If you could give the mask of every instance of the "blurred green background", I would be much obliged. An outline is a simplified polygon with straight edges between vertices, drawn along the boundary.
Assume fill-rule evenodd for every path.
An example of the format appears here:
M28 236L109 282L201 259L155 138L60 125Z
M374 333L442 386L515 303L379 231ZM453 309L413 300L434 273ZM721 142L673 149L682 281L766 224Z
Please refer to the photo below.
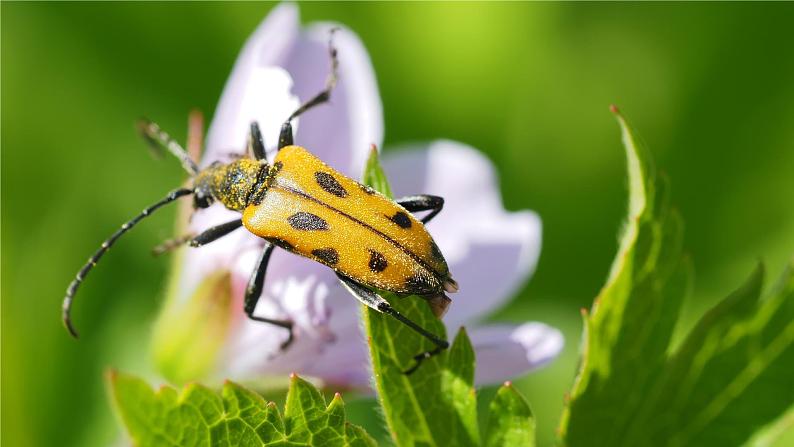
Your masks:
M484 151L498 167L506 207L537 210L544 222L543 248L537 273L512 304L493 319L546 321L563 329L568 343L561 358L548 368L516 381L538 415L540 445L551 445L563 398L574 374L581 328L579 308L588 306L604 280L616 248L616 236L625 207L624 163L618 128L607 108L617 103L636 126L673 184L673 198L687 223L686 244L697 268L696 290L683 318L686 324L741 282L760 258L777 274L794 249L794 4L311 4L301 5L302 21L336 20L357 31L371 54L384 105L387 144L444 137L466 142ZM178 163L153 161L133 129L134 120L145 113L184 141L187 111L197 105L210 116L241 45L272 4L27 4L2 2L2 442L9 446L108 445L121 439L104 391L103 372L109 365L153 378L147 355L148 334L160 301L168 260L151 258L149 248L171 235L174 209L165 211L126 237L84 289L75 315L86 336L75 344L59 323L62 293L85 257L122 221L182 181ZM371 400L351 401L351 418L381 435Z

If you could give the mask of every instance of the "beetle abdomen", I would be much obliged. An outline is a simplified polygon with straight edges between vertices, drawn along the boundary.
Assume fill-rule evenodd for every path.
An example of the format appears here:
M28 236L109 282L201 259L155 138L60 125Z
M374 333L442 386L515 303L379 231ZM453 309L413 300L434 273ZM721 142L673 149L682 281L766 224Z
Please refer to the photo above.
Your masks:
M260 203L246 208L242 219L249 231L297 254L314 259L364 284L398 293L425 295L440 293L449 274L446 262L422 223L396 203L333 170L303 148L292 146L280 150L274 164L279 169Z

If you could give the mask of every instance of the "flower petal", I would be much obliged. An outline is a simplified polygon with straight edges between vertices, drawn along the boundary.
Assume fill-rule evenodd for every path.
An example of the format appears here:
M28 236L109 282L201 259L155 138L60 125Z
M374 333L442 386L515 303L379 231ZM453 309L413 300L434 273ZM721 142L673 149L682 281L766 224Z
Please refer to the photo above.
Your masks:
M337 85L331 96L331 104L319 106L303 115L300 129L296 134L296 143L307 148L334 168L347 175L357 179L361 176L371 143L380 146L383 136L382 106L372 65L366 50L360 40L353 32L338 24L318 23L311 26L302 34L286 66L295 81L295 92L303 102L313 97L324 88L329 72L328 42L331 29L338 28L333 37L338 52L339 66L339 77Z
M536 322L529 322L518 326L504 325L492 325L474 328L469 333L475 352L477 364L475 383L479 385L498 383L523 374L544 365L555 358L564 347L564 338L560 331L550 326Z
M281 352L278 347L286 338L286 331L261 323L244 319L234 324L236 333L231 334L229 338L231 345L226 356L225 366L234 372L235 377L253 377L269 374L295 372L320 377L327 382L363 386L369 382L368 360L365 341L360 329L359 319L360 305L341 285L331 270L323 267L312 261L296 258L298 262L287 267L292 271L287 272L280 278L274 274L272 283L267 282L265 294L268 298L261 301L255 314L275 318L290 316L296 319L296 332L294 341L287 351ZM295 256L281 252L286 256Z
M241 154L245 151L250 123L255 120L259 121L267 146L272 149L277 143L278 131L283 121L299 104L297 97L290 94L291 80L283 68L295 44L299 31L298 7L290 2L276 6L247 41L240 53L225 87L207 135L207 143L202 166L217 160L225 160L229 154Z
M541 235L541 221L532 211L506 212L503 207L493 166L482 154L470 147L453 141L439 140L426 146L397 152L387 152L382 159L396 197L424 193L442 196L446 200L442 212L428 224L428 228L448 262L452 275L459 282L460 291L452 296L453 302L445 319L447 327L456 327L495 310L506 303L524 283L534 270L540 253Z

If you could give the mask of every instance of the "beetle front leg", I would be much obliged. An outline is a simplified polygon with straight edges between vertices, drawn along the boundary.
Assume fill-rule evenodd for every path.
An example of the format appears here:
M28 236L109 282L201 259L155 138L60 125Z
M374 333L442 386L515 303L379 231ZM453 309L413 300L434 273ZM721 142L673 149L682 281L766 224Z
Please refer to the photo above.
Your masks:
M336 85L338 74L338 63L337 50L332 41L333 35L337 28L333 28L330 32L328 47L329 55L331 62L331 71L327 79L325 89L298 107L287 119L283 124L281 128L278 145L279 150L287 146L293 145L294 139L291 121L312 108L318 105L328 102L332 91Z
M403 315L395 309L384 299L375 292L347 277L337 273L337 275L342 283L360 302L377 311L391 316L426 338L436 345L435 349L423 352L413 357L415 363L412 367L402 372L407 375L412 374L421 364L426 359L433 357L449 347L448 342L429 332L414 322Z
M281 320L255 316L253 313L262 294L266 272L270 257L275 246L267 241L265 246L258 262L256 270L253 273L246 288L244 303L244 311L249 318L256 321L272 324L287 329L289 332L287 340L280 346L281 350L285 350L293 341L293 322L288 320Z
M444 199L439 196L422 194L420 195L408 196L394 200L400 205L410 212L426 211L431 210L428 214L421 219L422 223L427 223L437 215L442 210L444 203Z
M258 122L255 121L250 124L249 141L249 152L258 160L263 160L267 161L265 145L264 141Z

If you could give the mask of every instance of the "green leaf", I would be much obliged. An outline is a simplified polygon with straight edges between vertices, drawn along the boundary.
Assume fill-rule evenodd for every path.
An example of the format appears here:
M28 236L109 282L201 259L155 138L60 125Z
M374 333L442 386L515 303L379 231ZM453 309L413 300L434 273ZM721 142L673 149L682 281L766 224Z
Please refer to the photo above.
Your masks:
M109 377L114 406L135 445L146 446L358 446L366 447L375 446L375 442L360 428L346 422L342 398L338 393L327 407L323 398L311 384L293 375L290 382L285 412L282 418L275 404L264 400L261 396L232 382L226 382L220 395L206 387L196 384L187 385L181 393L170 387L162 387L156 393L142 380L133 376L112 372Z
M656 176L647 153L624 118L615 110L622 132L628 162L629 192L628 215L609 277L594 303L590 313L584 312L585 334L581 365L561 420L560 435L564 444L572 446L669 445L737 445L747 440L753 433L779 417L790 407L794 388L794 304L791 288L791 275L787 274L768 300L759 301L763 274L760 268L743 287L720 303L703 317L677 350L671 350L671 338L682 303L691 288L691 265L687 257L682 255L682 221L670 206L666 178Z
M567 444L578 445L588 441L592 445L606 445L617 442L634 414L644 401L646 387L653 383L660 367L665 361L667 347L684 295L689 288L690 276L689 263L681 258L682 224L676 213L671 211L667 201L666 184L663 179L658 184L646 151L624 119L617 114L622 131L628 166L629 190L628 214L619 244L619 248L607 281L595 301L590 314L584 313L585 336L582 363L561 422L561 433Z
M535 421L529 406L522 396L515 389L510 382L506 382L498 391L490 406L488 428L485 446L490 447L535 447Z
M649 421L649 432L653 435L662 433L669 436L669 445L735 445L743 442L790 409L794 395L794 278L791 267L786 271L779 286L764 299L760 300L764 269L759 267L744 285L703 316L671 358L659 383L660 395L652 412L660 415Z
M368 159L365 168L362 181L365 185L369 186L388 197L392 197L392 193L385 173L380 164L379 159L378 150L376 146L372 145Z
M459 439L478 443L480 437L478 426L476 395L473 387L475 367L475 355L465 328L461 328L458 333L449 351L446 361L446 366L442 371L440 397L446 406L452 409L456 418L461 422L461 429L466 430Z
M473 387L474 367L474 353L465 331L461 328L450 350L427 360L411 375L404 374L414 363L413 357L419 353L435 348L433 344L393 318L366 307L364 311L365 326L370 340L370 348L379 400L394 441L401 446L427 445L432 446L478 445L480 441L476 409L476 395ZM441 337L445 337L445 328L442 322L434 316L424 299L415 296L401 297L381 292L382 296L398 311L424 328ZM363 178L365 183L387 196L391 195L387 182L377 158L377 152L373 151L367 164L367 169Z

